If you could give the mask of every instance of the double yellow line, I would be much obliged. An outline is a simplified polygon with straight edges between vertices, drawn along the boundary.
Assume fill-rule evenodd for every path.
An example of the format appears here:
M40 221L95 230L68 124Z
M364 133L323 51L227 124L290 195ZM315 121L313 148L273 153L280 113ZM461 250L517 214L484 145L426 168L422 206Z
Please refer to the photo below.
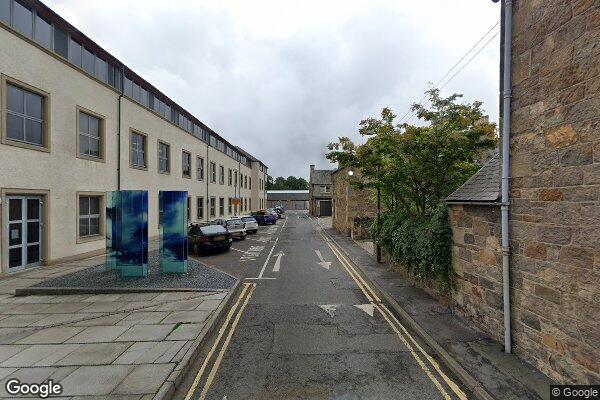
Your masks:
M256 283L244 283L242 291L238 297L236 302L229 312L219 331L216 339L207 355L190 388L187 393L185 400L190 400L197 389L202 379L204 373L213 355L219 346L221 342L222 337L228 332L219 352L209 373L199 398L201 400L205 399L209 389L215 378L225 353L232 338L242 315L256 287Z
M428 354L381 300L375 291L362 277L354 266L342 252L335 243L321 232L323 238L333 253L340 262L344 268L356 283L368 300L382 315L386 321L409 351L420 367L440 392L444 399L452 399L445 388L421 357L428 361L438 375L454 393L461 400L466 400L467 397L457 384L448 377L441 369L437 361Z

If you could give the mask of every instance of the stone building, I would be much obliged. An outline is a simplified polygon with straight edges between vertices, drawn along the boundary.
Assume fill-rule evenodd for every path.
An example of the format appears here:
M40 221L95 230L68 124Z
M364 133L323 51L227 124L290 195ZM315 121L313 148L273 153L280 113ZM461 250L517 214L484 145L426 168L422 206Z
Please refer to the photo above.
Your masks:
M370 227L376 215L376 203L373 198L373 194L368 190L354 189L350 183L351 179L355 180L360 179L356 171L351 178L348 174L349 169L337 169L331 174L332 186L333 214L333 228L339 232L355 239L364 239L370 237Z
M513 1L512 86L510 189L510 274L513 346L515 353L559 383L600 383L600 66L600 5L597 1L579 0ZM454 264L458 277L458 288L454 300L454 308L498 340L503 340L502 283L502 267L500 245L500 211L492 199L500 182L497 161L493 161L451 196L451 221L454 233ZM481 199L474 197L483 187L490 188L489 197Z
M272 208L277 206L281 206L286 210L308 210L309 204L309 190L269 190L267 193L267 207Z
M310 165L309 188L309 198L310 196L309 210L310 214L316 216L332 216L331 175L334 170L316 170L314 165Z

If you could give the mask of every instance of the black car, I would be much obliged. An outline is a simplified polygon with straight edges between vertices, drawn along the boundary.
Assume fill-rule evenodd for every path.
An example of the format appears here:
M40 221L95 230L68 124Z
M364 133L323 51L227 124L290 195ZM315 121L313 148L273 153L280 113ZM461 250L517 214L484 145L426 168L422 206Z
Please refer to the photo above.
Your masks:
M191 224L188 228L188 250L194 253L199 253L202 251L222 249L227 250L232 246L232 236L223 226L214 224Z

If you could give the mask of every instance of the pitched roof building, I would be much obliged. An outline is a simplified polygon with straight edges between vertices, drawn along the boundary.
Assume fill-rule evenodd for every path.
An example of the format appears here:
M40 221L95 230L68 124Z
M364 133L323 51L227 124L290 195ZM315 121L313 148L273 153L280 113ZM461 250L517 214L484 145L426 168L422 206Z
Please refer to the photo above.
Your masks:
M332 182L331 175L336 170L316 170L314 165L310 165L309 188L310 199L309 210L310 213L315 216L332 216L332 203L331 188Z

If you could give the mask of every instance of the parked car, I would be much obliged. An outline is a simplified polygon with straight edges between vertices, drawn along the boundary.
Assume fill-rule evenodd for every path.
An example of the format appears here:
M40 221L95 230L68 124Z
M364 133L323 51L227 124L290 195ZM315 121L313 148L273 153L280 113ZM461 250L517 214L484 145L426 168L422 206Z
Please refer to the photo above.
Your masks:
M277 213L281 215L282 213L283 215L285 211L283 207L281 206L275 206L274 208Z
M269 213L277 217L277 219L281 219L282 217L280 213L274 208L270 208L266 210Z
M245 216L238 217L243 221L247 233L257 233L259 225L256 219L252 216L245 215Z
M254 217L259 225L275 224L277 221L277 217L274 215L264 210L260 210L260 211L253 212L251 215Z
M224 227L231 234L233 238L244 240L246 236L246 230L243 221L238 217L231 218L223 219L218 219L212 222Z
M203 251L221 249L228 250L232 244L232 238L230 233L223 226L209 223L201 224L195 223L188 226L188 250L196 254Z

